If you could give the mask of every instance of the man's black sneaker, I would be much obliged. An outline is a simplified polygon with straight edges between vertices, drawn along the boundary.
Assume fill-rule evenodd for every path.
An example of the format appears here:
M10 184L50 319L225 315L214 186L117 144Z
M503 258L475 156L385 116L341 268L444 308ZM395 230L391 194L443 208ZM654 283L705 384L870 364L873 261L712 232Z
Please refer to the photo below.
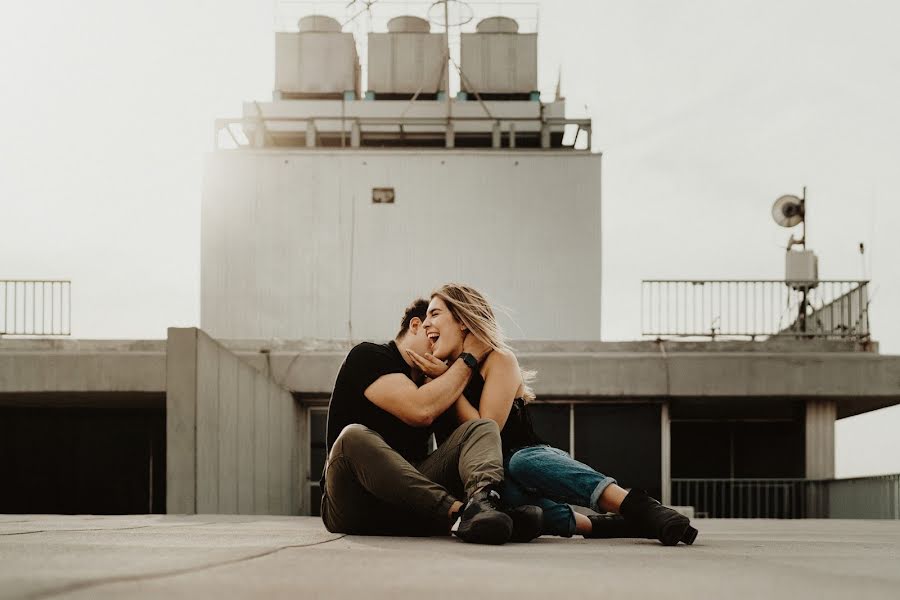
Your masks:
M516 507L504 509L504 512L511 517L513 524L513 530L509 541L519 543L526 543L542 535L543 529L543 512L540 507L529 505L525 505Z
M500 496L493 485L488 485L475 492L469 499L461 511L459 523L453 533L465 542L472 543L500 545L509 541L513 530L513 519L500 510Z
M589 515L588 518L592 525L592 531L582 535L586 538L613 539L619 538L657 539L655 532L642 531L635 523L617 514L610 515L601 514L599 515ZM698 530L689 525L679 539L683 544L692 545L698 534Z

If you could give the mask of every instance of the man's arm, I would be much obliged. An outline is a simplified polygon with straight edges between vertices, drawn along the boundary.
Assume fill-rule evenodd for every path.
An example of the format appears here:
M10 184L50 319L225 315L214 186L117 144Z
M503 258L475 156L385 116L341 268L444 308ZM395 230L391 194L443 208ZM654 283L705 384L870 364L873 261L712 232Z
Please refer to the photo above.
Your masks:
M445 373L438 378L418 388L405 374L395 373L382 376L366 388L364 393L367 399L407 424L416 427L428 426L460 397L471 376L471 369L459 358Z

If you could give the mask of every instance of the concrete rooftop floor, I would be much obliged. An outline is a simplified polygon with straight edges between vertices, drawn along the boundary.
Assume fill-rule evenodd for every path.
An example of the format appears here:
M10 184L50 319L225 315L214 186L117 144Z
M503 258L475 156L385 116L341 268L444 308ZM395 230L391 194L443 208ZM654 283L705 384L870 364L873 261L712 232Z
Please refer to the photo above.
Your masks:
M195 598L280 597L296 599L319 598L541 598L551 600L571 598L900 598L900 521L802 520L798 521L696 520L700 535L694 546L666 548L651 540L593 540L544 537L529 543L490 547L464 544L453 538L399 538L342 536L328 533L316 517L180 516L151 515L115 516L0 515L0 598Z

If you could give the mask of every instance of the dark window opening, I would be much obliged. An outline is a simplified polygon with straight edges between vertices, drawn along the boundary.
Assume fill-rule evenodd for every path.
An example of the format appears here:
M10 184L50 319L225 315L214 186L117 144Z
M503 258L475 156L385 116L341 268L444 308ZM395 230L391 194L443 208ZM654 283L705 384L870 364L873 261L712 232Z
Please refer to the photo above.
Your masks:
M106 408L0 407L0 480L4 492L0 496L0 513L111 514L164 513L166 492L166 421L164 408Z
M661 494L661 407L657 404L597 404L597 405L575 405L575 458L602 473L615 478L622 487L646 489L650 495L658 499Z

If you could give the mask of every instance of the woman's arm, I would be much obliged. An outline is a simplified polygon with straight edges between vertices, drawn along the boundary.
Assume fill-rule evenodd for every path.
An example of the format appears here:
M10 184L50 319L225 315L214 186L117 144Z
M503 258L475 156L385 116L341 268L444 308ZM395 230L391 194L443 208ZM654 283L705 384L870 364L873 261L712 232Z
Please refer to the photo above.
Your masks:
M466 421L482 418L494 419L502 430L508 418L516 394L521 384L521 373L515 355L511 353L494 351L487 359L483 375L485 383L478 410L473 407L464 396L460 397L455 404L457 416L461 423Z

